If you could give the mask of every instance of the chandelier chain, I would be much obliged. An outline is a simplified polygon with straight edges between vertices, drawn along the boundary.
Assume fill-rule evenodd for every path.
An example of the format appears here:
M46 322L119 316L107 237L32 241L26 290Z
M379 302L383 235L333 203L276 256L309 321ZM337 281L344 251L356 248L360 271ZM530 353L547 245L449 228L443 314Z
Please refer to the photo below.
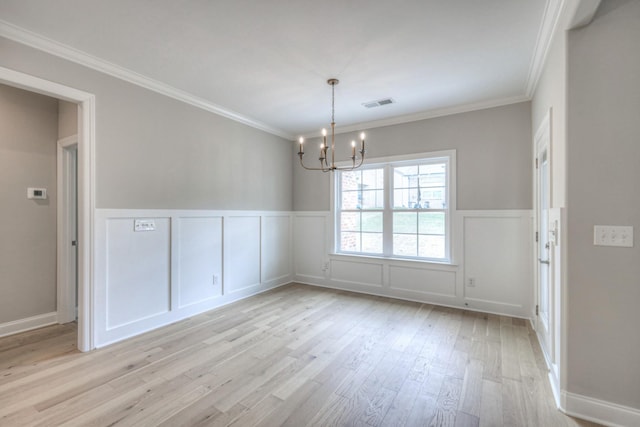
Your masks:
M335 83L334 83L330 86L332 86L332 109L331 122L334 123L335 123Z

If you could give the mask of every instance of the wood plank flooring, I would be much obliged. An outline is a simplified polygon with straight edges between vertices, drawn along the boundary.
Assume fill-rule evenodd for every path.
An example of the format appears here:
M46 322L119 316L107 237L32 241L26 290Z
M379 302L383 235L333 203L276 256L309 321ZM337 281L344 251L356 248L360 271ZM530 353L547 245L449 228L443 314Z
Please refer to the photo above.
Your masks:
M0 339L0 426L455 426L591 426L596 425L564 416L554 406L544 361L533 331L524 320L293 284L271 291L90 353L75 351L76 327L72 324L55 326Z

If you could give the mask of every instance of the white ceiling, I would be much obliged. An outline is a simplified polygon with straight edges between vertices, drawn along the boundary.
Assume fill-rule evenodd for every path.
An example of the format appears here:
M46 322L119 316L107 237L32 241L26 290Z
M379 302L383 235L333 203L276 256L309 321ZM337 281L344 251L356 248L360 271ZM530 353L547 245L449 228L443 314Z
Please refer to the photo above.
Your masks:
M237 118L288 137L315 134L330 121L330 88L326 83L327 78L338 77L341 83L336 87L336 120L338 128L345 130L403 121L484 106L498 105L527 99L539 57L548 0L154 0L1 0L0 7L1 24L15 26L155 80L164 88L176 89ZM368 109L362 103L392 97L396 104Z

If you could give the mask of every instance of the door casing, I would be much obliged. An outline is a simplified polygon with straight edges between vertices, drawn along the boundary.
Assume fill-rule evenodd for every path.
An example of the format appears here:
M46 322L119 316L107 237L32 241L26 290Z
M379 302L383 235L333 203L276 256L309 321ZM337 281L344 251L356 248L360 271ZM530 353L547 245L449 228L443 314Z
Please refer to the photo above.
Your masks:
M95 348L94 341L94 281L93 272L94 260L93 239L95 204L95 95L67 86L4 67L0 67L0 83L78 104L78 218L78 343L78 350L83 351L89 351Z
M58 141L57 154L57 282L57 309L58 323L63 324L76 320L77 315L76 311L77 259L77 151L78 138L76 134Z

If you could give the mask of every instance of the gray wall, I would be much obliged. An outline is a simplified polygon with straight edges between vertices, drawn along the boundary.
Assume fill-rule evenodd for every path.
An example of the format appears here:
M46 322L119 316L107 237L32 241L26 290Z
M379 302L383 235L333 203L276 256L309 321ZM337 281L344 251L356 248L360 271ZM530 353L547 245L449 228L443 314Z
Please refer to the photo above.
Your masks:
M78 109L77 104L61 100L58 100L58 139L60 139L78 134Z
M551 131L552 133L550 146L551 158L551 206L555 208L566 206L566 32L560 31L552 42L543 72L538 83L532 103L532 131L534 136L547 113L552 109Z
M291 142L197 108L0 37L0 65L79 89L96 95L96 207L101 208L143 208L292 210L292 181Z
M56 144L58 123L57 100L0 84L0 310L0 324L41 314L56 311ZM27 200L27 187L46 187L49 197L45 200Z
M569 242L568 263L569 284L568 335L568 390L572 392L640 409L640 308L640 161L640 19L640 1L609 0L602 3L594 21L585 28L570 32L568 42L568 223ZM593 227L597 224L634 226L636 245L632 248L597 247L593 245Z
M531 140L531 116L530 103L526 102L494 108L367 130L367 153L370 158L451 149L457 149L457 209L532 209L532 163ZM292 154L295 158L294 177L294 209L303 211L316 210L329 210L329 174L302 170L296 155ZM319 140L310 140L306 145L306 157L316 162ZM345 147L352 139L357 139L358 133L338 135L335 139ZM292 149L292 153L297 152L297 143ZM349 155L347 148L343 159Z

